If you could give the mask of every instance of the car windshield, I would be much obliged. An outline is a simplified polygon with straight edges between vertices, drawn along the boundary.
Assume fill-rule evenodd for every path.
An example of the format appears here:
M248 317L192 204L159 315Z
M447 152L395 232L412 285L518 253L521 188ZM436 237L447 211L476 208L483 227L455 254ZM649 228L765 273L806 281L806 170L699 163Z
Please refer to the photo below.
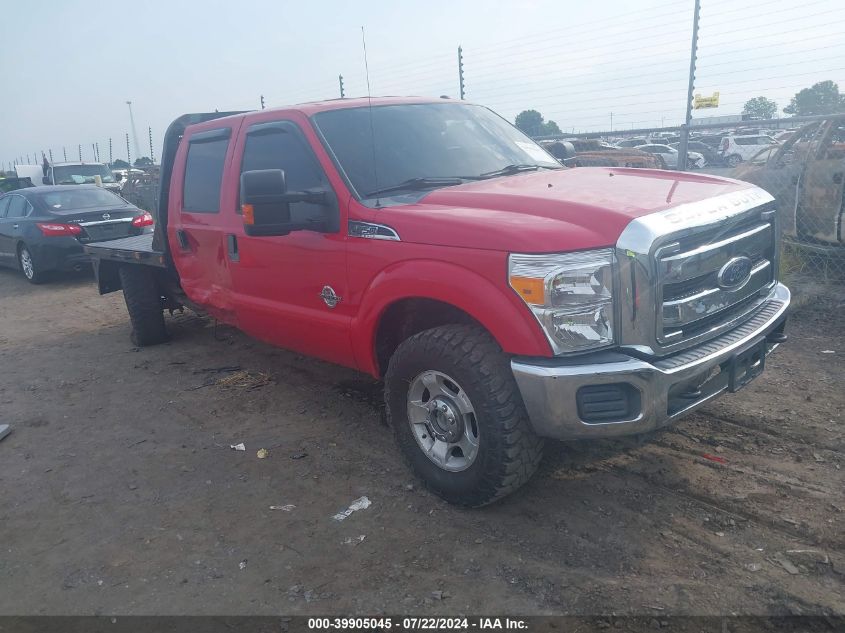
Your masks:
M542 168L560 168L560 164L538 144L487 108L474 105L451 103L413 104L352 108L327 111L314 116L315 123L348 179L361 198L373 198L373 193L389 188L399 190L402 183L430 183L430 188L460 184L461 178L474 179L493 177Z
M39 199L49 208L56 211L63 210L72 210L96 207L106 207L127 206L128 204L125 200L110 192L99 188L81 188L77 190L69 189L58 191L52 191L39 194Z
M78 165L62 165L53 167L54 175L54 184L95 184L95 176L100 176L102 182L110 183L115 182L114 176L108 168L102 164L82 164Z

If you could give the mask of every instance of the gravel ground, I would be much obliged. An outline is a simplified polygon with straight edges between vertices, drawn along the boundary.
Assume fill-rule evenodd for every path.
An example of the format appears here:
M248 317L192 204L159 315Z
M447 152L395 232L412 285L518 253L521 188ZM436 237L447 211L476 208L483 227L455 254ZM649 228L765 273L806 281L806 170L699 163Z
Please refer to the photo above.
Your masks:
M61 278L46 286L29 286L18 272L0 269L0 423L12 423L14 432L0 443L0 614L311 614L391 613L630 614L845 614L845 480L843 304L816 302L792 315L789 342L769 358L764 378L665 431L645 438L552 445L538 475L520 493L483 510L458 510L426 492L405 468L381 416L379 385L363 375L269 347L190 313L168 318L173 342L144 350L131 347L121 294L98 297L90 275ZM365 494L373 504L340 522L330 518Z

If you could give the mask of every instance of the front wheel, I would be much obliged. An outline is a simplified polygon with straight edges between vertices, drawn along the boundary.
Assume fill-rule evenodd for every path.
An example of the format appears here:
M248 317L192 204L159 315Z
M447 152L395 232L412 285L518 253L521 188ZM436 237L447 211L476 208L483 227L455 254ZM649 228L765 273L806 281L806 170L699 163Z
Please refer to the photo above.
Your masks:
M385 380L385 396L387 417L401 450L415 472L432 491L451 503L474 507L486 505L514 491L527 482L536 470L542 457L544 441L534 434L511 371L509 360L489 334L481 328L463 325L448 325L421 332L402 343L391 359Z
M18 250L18 260L19 266L26 279L33 284L40 284L46 282L45 274L40 269L27 245L21 244Z
M735 154L727 157L727 164L731 167L735 167L739 165L742 161L741 156Z

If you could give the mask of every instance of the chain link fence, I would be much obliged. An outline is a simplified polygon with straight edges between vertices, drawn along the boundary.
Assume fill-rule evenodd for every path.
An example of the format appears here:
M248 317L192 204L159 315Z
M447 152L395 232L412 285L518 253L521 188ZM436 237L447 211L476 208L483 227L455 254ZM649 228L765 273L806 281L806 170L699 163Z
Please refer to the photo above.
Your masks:
M743 180L765 189L776 199L781 233L781 277L797 284L834 285L845 286L845 114L822 117L798 117L794 119L738 121L721 125L693 126L689 132L687 170ZM578 135L550 135L534 137L565 163L572 166L593 165L648 167L647 158L656 158L662 169L677 169L679 161L679 149L683 128L644 128L623 132L595 132Z

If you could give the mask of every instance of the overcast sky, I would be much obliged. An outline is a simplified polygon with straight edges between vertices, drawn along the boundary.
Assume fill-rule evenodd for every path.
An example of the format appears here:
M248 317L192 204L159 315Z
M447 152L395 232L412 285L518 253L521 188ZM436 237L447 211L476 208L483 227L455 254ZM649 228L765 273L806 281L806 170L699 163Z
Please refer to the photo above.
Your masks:
M184 112L257 108L263 93L268 107L339 96L337 75L343 73L347 96L366 95L360 26L366 27L372 94L458 95L457 46L463 46L468 99L488 105L512 120L519 111L533 107L568 131L600 130L613 129L677 124L683 120L692 24L693 0L570 2L539 0L515 2L436 0L405 2L394 0L287 2L283 1L151 0L135 3L93 0L56 2L5 2L0 23L3 98L0 113L0 160L3 165L52 148L54 159L62 160L62 146L73 160L81 143L83 159L92 160L92 143L99 143L101 159L108 160L108 138L114 139L114 158L126 158L125 134L130 131L127 99L132 101L142 155L149 155L148 127L152 127L155 158L159 156L163 132L171 120ZM721 108L695 112L695 117L739 113L746 99L765 94L783 108L798 89L829 78L845 88L845 1L835 0L703 0L696 93L721 92Z

